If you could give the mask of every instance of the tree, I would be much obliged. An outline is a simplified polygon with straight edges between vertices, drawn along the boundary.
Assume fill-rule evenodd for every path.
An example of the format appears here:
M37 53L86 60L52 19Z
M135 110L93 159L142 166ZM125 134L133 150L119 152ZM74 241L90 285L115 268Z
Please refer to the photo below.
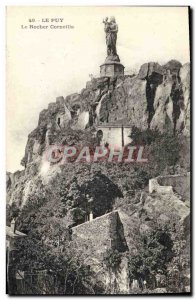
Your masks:
M153 288L155 279L155 274L159 273L162 274L167 274L167 268L168 264L172 259L174 255L173 246L173 242L171 237L171 233L166 229L157 228L157 229L152 231L147 234L142 234L141 238L137 253L129 256L129 272L130 280L137 279L142 289L142 283L144 280L147 282L147 286Z
M15 266L16 270L25 271L30 274L35 273L36 284L32 285L29 285L28 294L65 294L67 295L72 294L94 294L94 286L92 281L93 275L88 265L85 264L81 256L71 246L69 242L64 241L64 247L61 246L55 250L43 243L42 239L38 240L37 235L32 234L24 239L17 242L17 251L15 261ZM43 273L44 269L46 272L39 281L39 272ZM27 276L23 279L26 280Z

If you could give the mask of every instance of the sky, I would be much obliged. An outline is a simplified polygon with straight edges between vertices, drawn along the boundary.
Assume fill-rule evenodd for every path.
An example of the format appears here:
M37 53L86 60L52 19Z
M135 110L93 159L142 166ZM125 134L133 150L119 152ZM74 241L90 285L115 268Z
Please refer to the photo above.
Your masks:
M106 49L104 27L102 21L105 17L115 16L119 29L117 41L117 51L122 63L125 67L126 74L139 69L142 64L152 61L164 64L173 59L179 60L183 64L189 61L189 42L188 7L64 7L28 7L7 7L7 34L6 51L7 55L6 66L7 78L6 82L7 100L7 124L6 129L7 157L6 161L7 171L13 172L24 167L19 164L23 157L28 135L37 125L40 111L47 108L48 104L56 101L56 97L61 96L65 97L69 94L79 92L86 86L86 82L90 80L90 73L95 77L99 77L99 67L104 61L106 57ZM74 29L50 29L50 25L60 26L71 25ZM49 29L29 29L29 25L48 25ZM63 22L51 22L55 18L63 18ZM50 22L42 22L45 18L50 18ZM35 19L35 22L29 22L29 19Z

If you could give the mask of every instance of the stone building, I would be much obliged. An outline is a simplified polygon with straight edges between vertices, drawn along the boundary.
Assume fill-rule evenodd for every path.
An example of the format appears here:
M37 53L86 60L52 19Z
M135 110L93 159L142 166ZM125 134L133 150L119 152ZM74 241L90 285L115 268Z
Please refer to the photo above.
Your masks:
M98 125L97 130L97 135L99 142L100 140L100 145L106 145L115 147L120 148L125 146L130 143L131 143L132 139L130 138L131 130L132 126L128 125L126 125L107 123L109 124L102 124Z
M124 229L118 211L116 210L74 227L72 227L72 241L76 244L77 248L80 253L82 258L95 274L98 281L102 282L102 283L106 290L109 289L113 293L116 291L123 294L129 292L129 281L127 260L125 256L122 255L121 259L114 269L109 268L104 266L108 253L118 253L122 254L128 250L128 248L124 234Z

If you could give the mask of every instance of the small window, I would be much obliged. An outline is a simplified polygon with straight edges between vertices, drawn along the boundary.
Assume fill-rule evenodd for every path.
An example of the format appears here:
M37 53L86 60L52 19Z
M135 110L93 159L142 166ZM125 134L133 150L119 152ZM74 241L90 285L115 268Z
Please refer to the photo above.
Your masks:
M61 119L60 121L60 116L57 121L57 124L60 125Z
M98 130L97 134L97 138L102 139L103 135L103 131L102 130Z

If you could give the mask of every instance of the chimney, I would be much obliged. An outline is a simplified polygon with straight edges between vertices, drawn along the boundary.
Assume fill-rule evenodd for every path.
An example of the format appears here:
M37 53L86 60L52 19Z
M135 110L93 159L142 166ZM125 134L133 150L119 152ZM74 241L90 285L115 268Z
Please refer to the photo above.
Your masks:
M13 233L15 233L16 227L16 223L14 218L11 222L11 229Z

